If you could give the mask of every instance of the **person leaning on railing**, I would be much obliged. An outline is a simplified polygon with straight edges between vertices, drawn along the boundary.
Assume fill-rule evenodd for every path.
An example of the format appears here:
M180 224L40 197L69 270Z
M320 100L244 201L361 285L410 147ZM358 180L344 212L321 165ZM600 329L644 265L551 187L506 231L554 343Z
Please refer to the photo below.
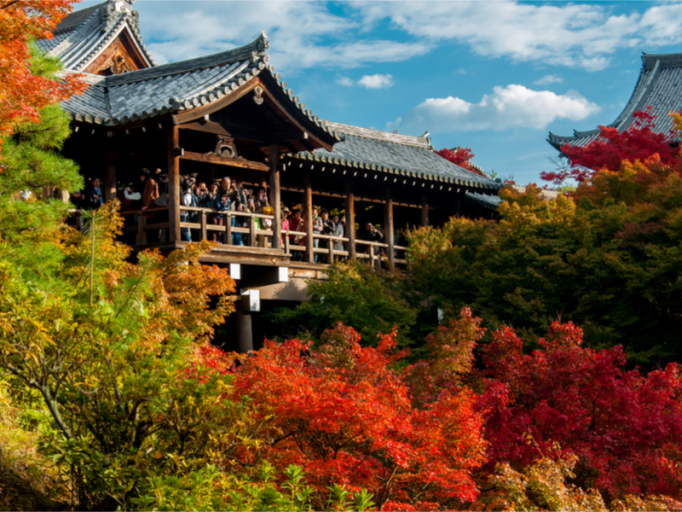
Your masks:
M229 192L225 192L222 187L218 193L222 193L214 200L213 208L218 213L214 214L212 220L215 225L221 226L225 225L225 221L226 217L225 213L219 213L221 212L228 212L231 208L231 201L229 196ZM219 242L220 240L219 231L213 231L213 242Z
M372 223L368 222L365 227L365 230L363 234L363 239L368 241L375 242L382 242L384 238L383 233L375 227ZM369 245L367 249L367 254L381 255L381 248L376 246Z

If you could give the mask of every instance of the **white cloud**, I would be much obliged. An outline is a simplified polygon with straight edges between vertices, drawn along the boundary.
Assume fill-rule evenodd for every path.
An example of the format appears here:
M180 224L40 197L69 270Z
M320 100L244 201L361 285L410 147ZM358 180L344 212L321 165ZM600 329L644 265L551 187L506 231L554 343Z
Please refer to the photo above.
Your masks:
M601 109L574 91L561 96L550 91L535 91L520 85L511 84L505 87L499 86L494 88L492 94L484 95L479 103L471 103L458 97L432 98L426 100L403 116L387 126L389 130L400 128L402 133L416 133L428 130L432 133L445 133L464 130L500 130L517 127L525 127L544 129L548 124L557 119L582 120Z
M275 67L289 69L298 69L316 66L350 68L377 62L399 62L424 54L432 48L431 42L419 40L405 42L354 36L363 27L352 17L344 17L330 12L325 3L305 1L232 2L198 1L188 2L137 2L136 7L140 12L142 32L148 46L158 63L171 62L222 51L248 43L265 30L271 41L269 52Z
M351 78L344 76L337 78L336 83L343 86L354 86L354 82Z
M361 78L358 82L358 84L370 89L379 89L388 88L393 86L393 79L392 75L388 74L376 74L372 75L366 75Z
M558 5L518 3L512 0L501 0L492 4L488 2L429 2L426 9L424 1L414 0L410 2L369 2L361 4L362 20L367 26L387 20L394 27L425 41L438 42L450 40L470 45L473 51L481 56L508 57L517 61L540 61L547 64L584 68L590 70L602 69L608 65L610 56L616 49L640 46L651 47L682 43L682 3L673 3L654 6L642 13L634 11L624 15L614 14L611 7L592 3Z
M341 4L341 8L333 8L329 2L304 1L150 1L140 0L135 4L141 15L141 28L151 50L160 63L209 54L247 43L264 30L272 37L270 53L276 67L290 70L317 66L351 68L377 62L400 62L422 55L439 45L450 42L468 45L473 52L481 56L597 70L608 66L610 57L618 48L651 48L682 43L682 3L661 3L639 12L634 9L625 14L617 14L613 6L597 3L520 3L515 0L499 0L493 3L477 1L441 1L425 0L372 2L362 1ZM375 27L385 28L386 21L397 34L393 40L376 38Z
M563 82L563 78L555 74L549 74L551 75L546 75L537 80L533 82L533 84L538 85L546 85L556 83L561 83Z

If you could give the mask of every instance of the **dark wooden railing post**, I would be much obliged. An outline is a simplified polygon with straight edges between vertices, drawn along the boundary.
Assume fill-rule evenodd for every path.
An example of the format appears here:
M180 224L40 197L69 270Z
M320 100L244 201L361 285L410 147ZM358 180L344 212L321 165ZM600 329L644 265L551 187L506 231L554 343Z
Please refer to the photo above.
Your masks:
M355 234L355 222L354 199L354 194L352 188L352 181L347 181L345 185L346 199L345 198L346 221L346 235L348 239L348 255L350 259L356 259Z
M225 242L223 242L227 245L231 245L232 243L232 220L230 212L226 212L225 219L226 224L225 227Z
M203 241L208 239L207 234L207 215L205 210L201 210L201 240Z
M180 164L179 151L179 131L178 126L174 125L167 130L167 154L168 176L169 180L168 185L168 192L169 242L176 242L181 240L180 219L180 213L179 209L180 203L180 197L179 168Z
M249 244L252 248L256 246L256 226L255 217L251 216L250 218L249 216Z
M279 147L275 144L269 145L269 159L271 168L270 173L270 188L271 206L273 209L274 216L272 230L273 230L272 245L273 249L281 249L281 241L282 221L281 217L280 184L279 157Z
M391 268L395 265L395 260L394 247L395 243L394 236L393 213L393 202L390 188L389 190L388 188L386 201L384 205L384 215L385 237L388 247L388 257Z
M312 190L311 183L311 179L308 174L304 179L304 185L305 189L304 194L305 223L306 231L306 248L307 254L306 258L308 263L314 263L313 223L314 222L313 215Z
M284 245L285 253L286 255L290 255L290 247L289 230L286 230L285 234L284 235Z
M334 263L334 242L331 238L327 241L328 245L328 253L329 251L328 262L331 265L335 264Z

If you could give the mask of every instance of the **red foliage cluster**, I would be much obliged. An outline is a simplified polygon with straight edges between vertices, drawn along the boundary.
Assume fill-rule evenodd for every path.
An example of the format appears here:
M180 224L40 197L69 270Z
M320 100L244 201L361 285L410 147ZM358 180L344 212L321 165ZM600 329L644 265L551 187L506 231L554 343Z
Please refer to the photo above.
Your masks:
M525 466L538 459L541 453L549 454L557 443L562 450L579 456L578 478L584 486L596 487L611 499L629 494L664 494L680 499L682 489L682 474L677 466L682 460L682 382L676 365L671 364L665 370L655 371L644 377L637 370L623 371L626 358L620 347L597 351L582 347L582 330L570 323L563 325L554 322L547 338L540 340L541 348L530 354L522 353L522 342L511 329L502 329L494 333L493 342L484 348L483 360L487 379L486 391L480 397L479 406L486 411L486 436L491 444L488 453L491 463L504 462Z
M352 329L339 324L325 335L325 343L314 352L310 343L294 340L281 344L267 342L264 348L243 361L243 365L235 373L235 399L246 394L258 405L262 419L271 418L270 445L259 454L280 468L295 464L303 466L309 481L322 495L318 503L324 507L324 494L332 483L341 484L352 490L365 488L373 492L375 502L384 509L419 510L438 508L440 503L456 500L474 501L479 493L470 472L484 463L481 415L474 413L475 396L467 388L441 394L437 399L416 408L411 402L409 388L399 372L391 368L405 355L396 351L395 332L381 337L376 348L360 347L358 334Z
M456 148L452 150L445 148L439 150L434 150L435 153L445 159L463 168L480 175L485 176L485 174L471 164L471 159L475 156L470 148Z
M604 169L612 171L619 171L622 161L627 160L631 162L638 160L644 162L657 155L663 165L672 166L677 162L678 152L670 143L673 134L654 133L655 126L654 122L655 116L650 113L650 107L645 111L634 112L635 123L622 133L615 128L599 126L600 134L598 138L584 147L572 146L567 144L561 147L561 151L568 159L570 163L570 168L551 172L541 172L541 178L559 185L569 178L582 182L591 178L598 171Z
M413 365L404 365L405 352L396 352L395 333L381 336L377 347L361 347L358 333L340 324L325 334L322 346L314 348L312 342L293 340L280 344L266 341L265 348L244 358L235 370L233 401L248 395L253 404L260 424L267 425L260 448L245 450L243 463L248 464L264 459L281 469L290 464L301 465L323 508L330 484L339 483L351 490L369 489L381 510L421 510L464 506L478 497L477 483L484 482L497 463L509 463L520 469L546 457L577 455L576 482L586 488L598 488L609 500L632 494L661 495L682 499L682 382L676 364L643 376L638 370L624 371L626 357L620 347L597 351L582 347L582 330L572 324L553 324L547 337L540 340L540 349L524 354L522 341L511 328L500 328L482 351L482 370L474 367L474 347L486 332L466 308L457 319L427 338L429 357ZM209 371L215 371L232 360L211 349L203 351Z

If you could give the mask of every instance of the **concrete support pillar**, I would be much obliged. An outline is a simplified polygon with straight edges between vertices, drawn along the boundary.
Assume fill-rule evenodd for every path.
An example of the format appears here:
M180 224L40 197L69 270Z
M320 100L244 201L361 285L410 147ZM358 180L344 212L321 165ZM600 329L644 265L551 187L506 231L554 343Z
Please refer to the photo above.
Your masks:
M237 352L242 353L247 353L253 350L253 340L252 317L250 312L244 312L239 310L235 312L237 340Z

